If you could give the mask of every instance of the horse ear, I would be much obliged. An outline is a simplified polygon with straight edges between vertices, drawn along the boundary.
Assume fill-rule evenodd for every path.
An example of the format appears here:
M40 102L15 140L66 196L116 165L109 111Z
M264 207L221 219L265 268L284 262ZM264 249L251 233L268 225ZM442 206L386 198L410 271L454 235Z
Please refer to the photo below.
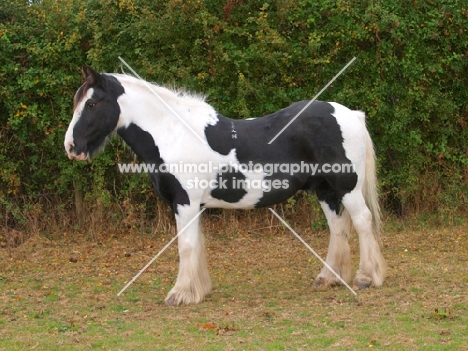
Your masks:
M100 75L99 73L95 71L89 66L83 66L82 68L82 72L84 80L90 85L92 85L96 84L99 79Z
M82 66L81 69L82 74L84 82L85 80L86 82L87 76L87 67L89 66Z

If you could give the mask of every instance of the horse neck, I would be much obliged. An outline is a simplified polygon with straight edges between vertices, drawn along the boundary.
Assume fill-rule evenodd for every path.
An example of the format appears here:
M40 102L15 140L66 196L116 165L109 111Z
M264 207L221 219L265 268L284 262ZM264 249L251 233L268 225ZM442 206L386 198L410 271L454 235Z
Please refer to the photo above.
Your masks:
M216 123L217 119L215 110L200 98L179 95L167 89L132 79L121 79L126 92L119 99L121 114L117 128L122 138L134 150L137 140L129 140L127 133L120 133L131 126L135 130L135 126L152 136L155 145L161 150L161 154L174 153L174 145L182 147L200 143L194 133L204 137L204 130L207 125Z

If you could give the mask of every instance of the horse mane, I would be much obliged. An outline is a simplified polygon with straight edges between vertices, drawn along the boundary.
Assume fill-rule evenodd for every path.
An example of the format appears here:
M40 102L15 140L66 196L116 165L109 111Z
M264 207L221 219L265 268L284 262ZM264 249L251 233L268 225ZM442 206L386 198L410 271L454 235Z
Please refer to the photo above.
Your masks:
M178 88L174 86L163 86L158 84L158 83L146 81L132 75L126 74L120 74L116 73L111 75L119 79L120 78L123 80L130 80L132 84L136 85L143 88L147 89L149 84L156 92L160 93L167 94L172 97L178 99L182 99L186 102L201 103L206 103L207 95L193 92L182 88Z

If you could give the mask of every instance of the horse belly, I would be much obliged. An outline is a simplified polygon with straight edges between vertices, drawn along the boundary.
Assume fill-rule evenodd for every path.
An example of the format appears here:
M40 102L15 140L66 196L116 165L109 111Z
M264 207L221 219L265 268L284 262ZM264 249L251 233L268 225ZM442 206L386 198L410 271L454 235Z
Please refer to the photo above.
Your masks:
M264 179L261 181L246 181L242 183L242 187L243 194L235 191L239 189L227 189L222 193L212 191L204 194L202 201L203 207L212 208L239 209L249 209L268 206L279 203L286 200L297 192L305 182L294 177L280 179ZM228 196L232 194L234 196Z
M254 201L246 199L246 200L241 199L240 201L232 203L224 201L224 200L217 199L210 196L205 197L207 198L203 198L202 203L202 207L208 208L212 208L235 209L250 209L255 208L255 204L259 201Z

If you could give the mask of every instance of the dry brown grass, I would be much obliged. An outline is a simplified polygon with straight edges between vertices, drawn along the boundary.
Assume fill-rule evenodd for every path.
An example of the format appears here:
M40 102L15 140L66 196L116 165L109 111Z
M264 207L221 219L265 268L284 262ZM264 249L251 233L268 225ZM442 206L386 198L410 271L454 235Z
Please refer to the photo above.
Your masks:
M75 232L54 232L33 236L19 247L1 249L0 298L0 350L85 350L94 349L117 350L221 350L290 350L331 349L344 350L370 348L392 349L463 350L467 343L468 305L468 236L466 225L438 227L391 221L385 224L384 252L389 264L389 273L383 288L361 291L356 299L343 286L324 291L313 291L311 283L320 270L320 263L266 210L244 212L236 211L210 211L203 222L214 289L202 304L169 308L163 304L164 297L174 282L177 272L177 247L172 245L120 298L115 295L175 234L173 228L161 233L156 226L152 233L142 233L131 228L113 234L109 229L90 235L81 229ZM276 207L278 211L323 258L326 254L328 235L326 230L312 230L313 226L301 211L281 211L287 207ZM353 264L357 264L358 238L352 237Z

